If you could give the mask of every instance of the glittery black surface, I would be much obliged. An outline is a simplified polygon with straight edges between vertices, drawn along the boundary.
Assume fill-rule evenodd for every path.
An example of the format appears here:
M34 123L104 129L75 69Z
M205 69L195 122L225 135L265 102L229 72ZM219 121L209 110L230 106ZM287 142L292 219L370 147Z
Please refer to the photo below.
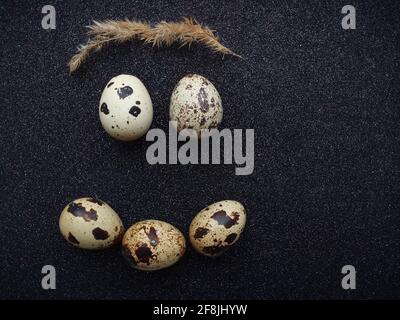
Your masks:
M83 1L0 1L1 74L0 81L0 298L64 299L229 298L399 298L399 217L400 213L399 46L399 1L350 1L357 9L357 30L345 31L341 28L341 9L348 1L274 1ZM221 94L224 108L224 128L255 128L255 172L250 176L234 176L234 166L149 166L145 156L149 142L124 143L113 140L102 130L98 117L98 104L102 90L111 78L122 73L137 75L145 84L153 100L155 115L152 127L167 129L169 98L175 84L187 73L198 73L212 81ZM57 217L67 202L82 196L99 197L119 213L126 227L141 219L154 218L170 222L186 233L193 215L210 203L224 199L240 200L248 209L248 224L241 238L230 251L216 259L202 257L190 249L178 264L161 272L145 273L132 269L117 250L89 252L73 248L60 236ZM84 27L94 19L139 18L155 22L163 19L174 20L182 16L192 16L217 30L222 42L246 58L223 57L195 44L190 49L166 48L157 50L137 42L108 48L96 54L73 76L68 75L67 63L78 44L86 40ZM355 265L357 272L357 290L345 292L341 287L341 267L347 264ZM57 290L41 289L41 267L46 264L55 265L57 272ZM57 12L57 30L48 31L41 29L42 5L53 4Z

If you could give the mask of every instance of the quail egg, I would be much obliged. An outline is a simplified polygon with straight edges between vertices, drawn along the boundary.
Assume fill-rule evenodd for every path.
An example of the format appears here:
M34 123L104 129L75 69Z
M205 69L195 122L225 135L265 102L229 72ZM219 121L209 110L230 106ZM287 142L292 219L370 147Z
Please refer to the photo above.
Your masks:
M99 115L102 126L109 135L116 139L124 141L130 141L138 139L144 135L149 129L151 125L153 117L153 110L151 98L144 84L136 76L122 74L111 79L108 83L103 91L100 101L99 108Z
M177 131L179 132L184 129L191 129L195 131L200 138L201 135L201 129L210 129L215 128L221 123L223 115L223 111L221 99L217 90L209 80L202 76L195 74L189 74L180 80L173 90L170 103L170 120L176 122Z
M239 202L231 200L224 200L210 205L199 212L192 221L189 230L189 236L192 246L201 254L212 257L220 255L224 252L238 240L244 228L246 221L246 212L244 206Z
M68 204L61 213L59 220L59 228L64 238L73 245L80 248L94 250L107 248L121 242L124 232L124 227L121 220L118 215L111 207L101 200L88 197L75 200Z
M151 271L166 268L176 263L183 255L185 251L186 245L185 239L182 233L175 227L168 223L157 220L146 220L135 223L127 230L122 241L122 252L124 256L133 267L140 270Z

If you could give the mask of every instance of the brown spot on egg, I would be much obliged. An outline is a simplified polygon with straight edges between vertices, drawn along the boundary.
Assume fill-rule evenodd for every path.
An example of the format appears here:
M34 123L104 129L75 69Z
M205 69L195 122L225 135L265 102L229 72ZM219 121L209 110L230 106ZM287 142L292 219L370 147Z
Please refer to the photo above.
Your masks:
M206 113L209 109L208 96L204 88L200 88L200 89L197 95L198 99L198 102L200 106L200 110L204 113Z
M141 112L141 109L137 106L135 105L131 107L129 111L130 114L135 117L138 117Z
M202 238L209 233L210 230L206 228L200 227L198 228L197 228L194 235L194 239L200 239Z
M142 243L135 251L135 254L139 261L139 262L144 263L145 263L148 265L150 264L150 260L156 258L156 255L153 255L152 251L151 250L147 245L146 243Z
M227 213L223 210L221 210L216 212L210 217L219 223L217 224L219 225L223 225L226 229L230 228L234 225L238 223L237 222L239 219L240 214L236 212L232 213L233 217L234 218L232 218L226 214Z
M69 232L68 235L68 241L74 244L79 245L80 243L73 235L73 234Z
M101 108L100 106L100 111L106 115L110 114L109 113L109 110L107 105L106 103L102 103Z
M93 235L96 240L104 240L108 238L109 236L108 232L98 227L94 229L93 228L92 233Z
M132 94L133 94L133 89L129 86L126 86L118 88L117 93L119 97L119 99L124 99ZM124 85L123 83L122 85Z
M83 218L86 222L95 221L97 221L98 216L97 215L97 211L93 209L91 209L88 211L83 207L81 203L78 203L72 202L68 207L67 211L74 215L75 217L79 217Z
M157 233L154 227L150 227L149 232L146 231L146 227L144 226L140 229L143 229L149 240L151 245L154 247L159 243L159 239L157 235Z
M105 203L100 200L95 198L87 198L86 200L93 203L97 204L101 206Z
M131 266L135 267L137 264L134 258L133 257L131 252L128 246L124 245L122 248L121 252L123 256L128 262Z
M234 242L237 236L237 234L236 233L232 233L228 235L225 240L226 243L230 244Z

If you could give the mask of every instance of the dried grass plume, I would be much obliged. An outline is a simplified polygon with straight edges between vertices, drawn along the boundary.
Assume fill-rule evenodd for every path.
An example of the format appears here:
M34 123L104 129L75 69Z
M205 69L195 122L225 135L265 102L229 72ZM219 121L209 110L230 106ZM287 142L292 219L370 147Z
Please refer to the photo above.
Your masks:
M105 46L111 43L122 43L134 40L139 40L156 47L169 46L175 43L180 44L180 47L189 46L195 42L203 44L215 52L232 55L240 57L230 49L222 45L212 29L198 23L195 19L189 18L184 18L178 22L170 22L162 21L153 26L146 22L127 20L107 20L103 22L93 21L92 25L88 26L89 30L88 32L89 40L85 45L80 45L77 52L69 62L70 73L75 72L86 60L92 53L100 50Z

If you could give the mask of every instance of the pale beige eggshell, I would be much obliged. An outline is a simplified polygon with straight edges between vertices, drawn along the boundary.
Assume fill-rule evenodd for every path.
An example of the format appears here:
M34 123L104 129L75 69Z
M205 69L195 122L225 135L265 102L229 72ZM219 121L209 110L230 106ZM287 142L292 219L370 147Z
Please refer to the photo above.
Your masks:
M222 120L223 116L223 111L221 98L216 88L209 80L202 76L195 74L189 74L181 79L175 87L172 94L170 102L170 120L176 122L176 127L178 132L184 129L191 129L195 131L200 138L202 129L210 129L218 127Z
M131 75L122 74L111 79L107 84L102 94L99 105L99 115L102 126L109 135L116 139L124 141L131 141L136 140L145 135L151 125L153 117L153 108L150 96L145 86L140 79Z
M87 197L74 200L65 207L61 213L59 220L59 228L64 238L74 246L84 249L95 250L108 248L121 242L125 230L122 221L116 212L106 203L98 199Z
M232 200L224 200L212 204L200 211L194 218L191 223L189 230L189 236L192 246L201 254L212 257L217 256L223 253L237 241L242 233L246 223L246 211L243 205L239 202Z
M186 248L186 242L182 233L175 227L168 223L157 220L145 220L136 223L127 230L122 241L122 252L124 256L133 267L140 270L151 271L166 268L174 264L184 255Z

